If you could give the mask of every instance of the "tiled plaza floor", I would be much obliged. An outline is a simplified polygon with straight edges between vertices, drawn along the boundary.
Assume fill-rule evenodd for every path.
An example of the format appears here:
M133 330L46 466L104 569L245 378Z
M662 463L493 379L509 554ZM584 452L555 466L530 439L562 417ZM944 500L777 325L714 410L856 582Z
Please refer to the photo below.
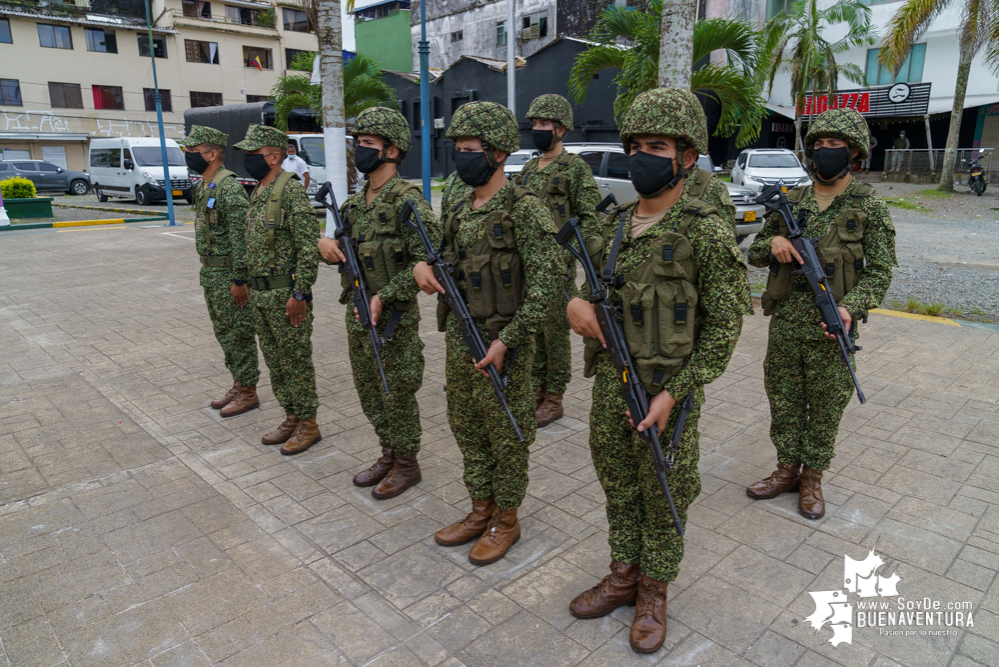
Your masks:
M796 514L796 495L753 503L743 488L771 471L774 460L762 374L767 320L758 313L747 320L728 372L710 387L701 425L702 494L691 510L681 576L669 589L669 633L662 651L641 657L628 649L629 607L597 621L576 620L567 611L568 600L604 575L609 559L603 503L587 449L590 382L581 377L581 353L562 420L540 431L532 450L529 495L522 509L523 538L503 561L479 569L467 563L468 546L449 550L435 545L433 531L464 516L470 506L461 480L461 457L447 426L443 392L443 335L433 331L432 302L423 298L427 369L419 397L423 421L422 484L398 498L379 503L349 481L378 455L376 437L360 411L349 371L337 274L324 266L317 286L314 342L324 440L304 455L286 459L258 439L283 418L264 377L261 409L224 421L206 405L229 385L199 289L191 228L123 228L52 233L4 232L0 245L0 665L68 665L427 666L809 665L999 666L999 332L873 315L861 338L860 377L870 403L850 405L825 487L827 517L814 523ZM879 574L899 573L898 596L863 598L851 592L852 642L832 646L830 625L816 633L805 620L816 609L809 592L843 590L844 556L860 561L873 549L886 561ZM902 637L860 625L859 605L877 599L896 609L898 598L970 604L974 624L941 636L939 627L903 626Z

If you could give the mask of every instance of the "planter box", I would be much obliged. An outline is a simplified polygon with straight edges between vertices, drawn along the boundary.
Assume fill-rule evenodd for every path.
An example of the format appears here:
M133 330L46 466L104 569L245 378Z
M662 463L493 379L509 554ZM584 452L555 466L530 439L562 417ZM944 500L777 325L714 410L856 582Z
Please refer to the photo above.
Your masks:
M54 217L51 204L53 198L49 197L37 197L33 198L24 198L4 199L4 207L9 217L21 219L28 218L49 218Z

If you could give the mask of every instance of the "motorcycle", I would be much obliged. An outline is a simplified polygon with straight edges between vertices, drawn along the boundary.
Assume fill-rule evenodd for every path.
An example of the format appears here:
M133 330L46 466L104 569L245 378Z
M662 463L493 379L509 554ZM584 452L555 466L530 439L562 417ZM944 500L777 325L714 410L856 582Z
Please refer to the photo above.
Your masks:
M984 169L979 161L988 153L982 152L977 159L972 160L968 166L969 174L969 178L968 182L969 188L980 197L986 189L987 185L984 175ZM962 164L968 161L962 159Z

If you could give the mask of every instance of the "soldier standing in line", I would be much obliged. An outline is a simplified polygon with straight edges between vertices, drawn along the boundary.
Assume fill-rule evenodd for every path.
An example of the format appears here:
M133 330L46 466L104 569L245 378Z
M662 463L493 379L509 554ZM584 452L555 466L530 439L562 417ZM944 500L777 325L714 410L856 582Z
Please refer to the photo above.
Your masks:
M247 264L257 331L265 361L270 371L273 393L286 413L286 418L276 430L263 436L262 444L273 445L282 444L281 453L287 455L302 453L322 438L315 419L318 405L311 339L313 318L311 288L317 278L319 223L304 188L292 172L281 171L288 136L275 128L251 124L245 139L232 147L245 152L244 165L251 176L259 181L251 196L246 219Z
M764 315L771 315L767 353L764 362L764 379L771 410L771 439L777 451L778 464L771 476L748 487L747 494L754 499L770 499L786 491L799 490L798 513L811 520L823 517L825 509L821 486L822 473L831 463L840 421L854 391L852 378L842 361L839 346L825 330L811 290L803 277L793 276L791 262L802 259L787 238L788 230L776 214L771 214L749 249L748 262L757 267L772 266L763 300ZM848 108L825 111L811 125L805 139L805 156L813 161L813 184L788 191L795 217L802 211L809 212L803 238L816 240L819 257L826 265L826 273L846 329L880 305L891 282L896 261L893 223L886 202L876 195L873 186L856 181L850 172L856 160L869 157L869 131L862 114Z
M355 476L352 482L359 487L374 486L372 496L379 500L395 497L422 480L418 459L422 429L416 393L422 385L424 365L423 343L419 335L420 311L415 297L419 291L413 276L414 265L425 252L416 234L399 221L399 214L408 199L413 200L431 238L440 239L440 229L431 208L417 187L399 177L397 171L412 143L409 125L399 111L377 106L358 113L352 132L356 145L356 167L368 176L361 191L348 198L341 207L341 217L359 243L358 251L371 301L372 318L382 335L389 339L379 351L390 393L385 395L369 335L357 320L346 273L343 277L344 291L339 301L345 303L349 350L354 381L363 409L379 438L383 455L373 465ZM335 239L323 237L318 246L324 261L335 264L345 260Z
M176 142L185 149L185 159L189 168L203 176L193 193L195 215L196 248L201 260L200 283L204 290L206 304L216 337L223 351L225 364L233 378L233 387L220 399L213 400L210 404L223 418L238 415L260 406L256 386L259 376L253 309L247 306L249 297L245 281L247 277L245 231L245 219L248 203L245 189L223 164L228 136L216 129L193 125L188 136Z
M528 486L528 454L535 435L532 367L536 333L543 322L564 271L564 260L554 240L555 229L548 208L531 193L509 182L502 170L507 156L519 148L519 131L515 117L507 108L492 102L471 102L457 109L445 136L455 142L457 170L462 180L475 189L449 214L444 225L445 259L454 264L456 281L490 351L477 365L453 315L439 309L439 326L446 328L446 361L448 420L464 459L464 481L472 501L472 512L462 521L436 532L436 541L443 546L457 546L479 538L468 556L473 565L485 565L499 560L521 536L517 513ZM493 363L500 375L510 377L505 396L525 439L520 443L483 369ZM422 291L430 295L443 291L428 264L420 261L413 272Z
M573 128L572 108L567 99L554 93L537 97L531 104L526 117L531 121L534 144L543 154L529 161L513 179L514 183L534 192L550 209L557 229L574 216L587 228L597 223L596 207L602 198L590 167L582 158L565 150L562 141L567 131ZM559 290L537 339L533 373L536 384L537 427L543 427L564 416L563 395L571 379L571 347L565 302L575 294L575 263L566 251L564 285L565 291Z
M687 509L700 492L698 419L706 385L723 374L741 331L743 315L752 313L746 267L731 230L731 223L712 205L689 198L685 176L707 144L706 117L698 99L688 90L663 88L645 92L636 98L623 119L621 138L628 153L630 177L641 198L608 212L599 228L588 230L587 246L599 274L603 272L615 237L623 239L613 268L612 298L623 302L623 330L640 379L651 398L649 413L643 422L632 426L622 394L622 381L604 348L593 305L584 298L574 298L567 308L572 329L586 338L586 377L596 376L590 418L590 449L598 477L605 494L612 562L609 576L571 601L570 612L580 619L603 617L621 605L637 605L629 639L634 651L648 654L660 649L666 634L667 584L677 576L684 549L683 539L674 527L666 497L659 484L649 446L637 433L657 424L665 447L678 418L674 406L690 395L694 402L675 455L675 465L666 475L679 517L685 523Z

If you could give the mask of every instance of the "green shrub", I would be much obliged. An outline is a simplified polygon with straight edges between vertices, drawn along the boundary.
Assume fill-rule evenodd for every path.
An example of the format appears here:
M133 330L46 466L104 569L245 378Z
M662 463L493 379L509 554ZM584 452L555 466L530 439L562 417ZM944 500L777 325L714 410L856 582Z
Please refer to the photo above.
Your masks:
M935 316L939 316L945 307L945 303L936 303L932 304L922 304L921 310L922 314L937 317Z
M23 177L17 176L0 181L0 191L4 199L31 198L36 197L36 189L33 182Z

